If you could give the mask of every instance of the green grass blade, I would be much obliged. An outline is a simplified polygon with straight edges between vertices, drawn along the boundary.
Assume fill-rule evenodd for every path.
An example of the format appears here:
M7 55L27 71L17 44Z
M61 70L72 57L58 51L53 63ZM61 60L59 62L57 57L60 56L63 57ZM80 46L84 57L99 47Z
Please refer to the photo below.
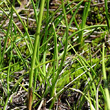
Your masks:
M41 26L42 20L43 12L45 1L46 0L42 0L41 3L39 16L37 29L34 43L33 56L32 57L31 70L29 76L29 110L31 110L32 102L33 98L31 94L32 94L31 91L32 93L33 81L33 75L35 67L36 53L37 51L38 53L39 45L39 39Z
M107 22L108 30L110 34L110 17L108 11L108 5L107 1L109 0L104 0L105 2L105 9Z
M103 42L103 46L102 59L102 67L103 73L104 87L106 99L105 102L107 105L107 110L110 110L110 96L108 88L107 78L106 73L105 64L105 60L104 58L105 54L104 56L105 48L105 44Z

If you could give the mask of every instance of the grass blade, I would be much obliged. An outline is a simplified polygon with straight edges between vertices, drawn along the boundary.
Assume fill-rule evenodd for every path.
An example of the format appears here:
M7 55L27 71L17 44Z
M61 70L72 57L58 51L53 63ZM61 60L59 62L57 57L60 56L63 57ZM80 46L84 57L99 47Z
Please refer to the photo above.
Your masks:
M110 97L108 87L107 79L105 65L104 54L105 48L105 44L103 42L103 46L102 59L102 67L103 73L104 87L106 99L105 102L107 105L107 110L110 110Z

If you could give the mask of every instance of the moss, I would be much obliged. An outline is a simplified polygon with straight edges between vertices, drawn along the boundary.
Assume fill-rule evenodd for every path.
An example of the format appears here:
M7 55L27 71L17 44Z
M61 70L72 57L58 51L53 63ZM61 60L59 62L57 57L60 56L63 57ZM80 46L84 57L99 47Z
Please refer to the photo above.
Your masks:
M105 8L101 7L98 9L102 12L104 9Z
M26 56L28 56L30 54L28 49L26 49Z
M102 20L103 20L101 14L97 14L97 18L100 23Z
M95 12L99 10L98 7L94 7L94 10Z

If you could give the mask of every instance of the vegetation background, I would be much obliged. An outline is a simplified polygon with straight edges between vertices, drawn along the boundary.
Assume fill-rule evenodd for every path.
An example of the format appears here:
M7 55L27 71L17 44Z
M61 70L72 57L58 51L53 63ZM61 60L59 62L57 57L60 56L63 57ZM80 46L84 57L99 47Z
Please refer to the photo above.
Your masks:
M109 94L110 88L110 35L110 1L104 0L28 0L2 0L0 3L0 110L49 110L47 109L54 110L110 110L110 98Z

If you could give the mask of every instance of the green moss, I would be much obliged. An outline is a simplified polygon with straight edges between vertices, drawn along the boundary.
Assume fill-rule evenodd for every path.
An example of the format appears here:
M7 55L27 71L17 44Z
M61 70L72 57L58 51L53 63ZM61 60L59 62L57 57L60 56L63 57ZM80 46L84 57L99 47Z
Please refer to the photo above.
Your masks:
M94 10L95 12L99 10L98 7L94 7Z
M104 10L103 7L101 7L98 9L102 12Z
M103 20L101 14L98 14L97 17L98 21L101 22Z
M97 44L101 43L103 40L105 36L105 33L104 33L99 36L101 37L95 38L93 41L92 39L92 44L93 46L97 46Z
M26 49L26 56L28 56L30 54L28 49Z
M95 64L101 60L98 58L92 58L92 64ZM90 65L90 61L91 60L87 61Z

